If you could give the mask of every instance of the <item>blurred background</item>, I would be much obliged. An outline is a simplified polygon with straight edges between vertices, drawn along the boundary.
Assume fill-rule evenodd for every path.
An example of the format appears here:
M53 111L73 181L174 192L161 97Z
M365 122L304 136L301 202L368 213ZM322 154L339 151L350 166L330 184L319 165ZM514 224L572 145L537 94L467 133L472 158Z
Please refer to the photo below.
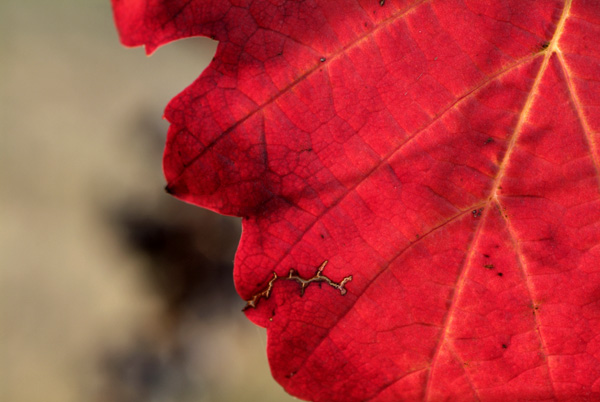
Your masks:
M161 119L166 103L199 75L214 53L217 43L202 37L169 44L147 59L142 48L126 49L120 45L113 23L109 0L1 0L0 5L0 401L20 402L145 401L293 401L270 376L265 350L266 332L250 323L241 311L245 303L235 294L232 278L232 263L240 232L240 221L187 205L166 195L160 162L168 123Z

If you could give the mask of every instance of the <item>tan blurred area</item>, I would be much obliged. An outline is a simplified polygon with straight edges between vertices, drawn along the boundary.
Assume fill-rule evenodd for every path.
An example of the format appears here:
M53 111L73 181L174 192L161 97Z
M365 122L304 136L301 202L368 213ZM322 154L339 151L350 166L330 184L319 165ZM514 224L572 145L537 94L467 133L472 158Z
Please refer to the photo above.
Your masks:
M293 401L270 376L265 350L265 331L252 325L240 311L244 304L233 290L231 266L240 231L240 222L175 201L163 191L161 156L167 125L161 118L164 106L175 94L192 82L212 57L217 44L207 39L191 39L167 45L148 59L142 49L125 49L120 45L113 24L109 0L1 0L0 5L0 402L167 401Z

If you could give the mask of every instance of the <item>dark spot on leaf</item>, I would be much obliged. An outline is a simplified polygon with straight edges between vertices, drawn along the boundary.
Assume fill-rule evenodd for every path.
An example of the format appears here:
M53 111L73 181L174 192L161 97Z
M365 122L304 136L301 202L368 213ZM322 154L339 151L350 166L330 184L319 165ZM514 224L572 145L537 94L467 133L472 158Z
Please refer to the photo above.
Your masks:
M501 272L500 271L497 275L501 277L503 276L503 273Z
M294 370L293 372L289 372L291 373L285 375L285 377L289 379L293 377L296 373Z
M483 211L483 208L478 208L480 209L474 210L471 212L474 218L476 218L480 217Z
M326 60L326 58L322 57L320 59L321 62L325 62Z
M507 345L506 344L502 344L502 348L505 349L507 348Z
M550 44L550 42L549 41L545 41L540 44L541 51L542 50L544 50L548 48Z
M321 239L324 239L326 237L322 234L320 234Z
M486 258L490 258L490 255L486 254L484 254L482 255Z
M493 269L494 267L494 265L492 264L485 264L484 267L488 269Z
M384 6L385 4L385 0L380 0L379 2L380 6Z
M492 137L488 137L485 141L484 144L486 145L492 142L493 142L493 138Z

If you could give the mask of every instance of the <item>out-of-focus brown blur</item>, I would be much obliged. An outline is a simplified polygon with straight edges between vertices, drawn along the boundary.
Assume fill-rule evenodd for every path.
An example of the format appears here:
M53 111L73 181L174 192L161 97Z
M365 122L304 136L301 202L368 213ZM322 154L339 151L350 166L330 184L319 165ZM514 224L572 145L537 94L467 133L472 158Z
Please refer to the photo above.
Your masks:
M161 120L163 107L174 95L193 81L212 57L217 44L207 39L189 39L168 45L147 59L142 49L124 49L120 44L113 24L109 0L1 0L0 5L0 401L20 402L243 401L279 401L292 400L270 376L265 350L265 331L252 325L241 312L244 303L235 293L232 280L232 261L240 234L240 220L221 216L174 200L164 192L161 158L167 123Z

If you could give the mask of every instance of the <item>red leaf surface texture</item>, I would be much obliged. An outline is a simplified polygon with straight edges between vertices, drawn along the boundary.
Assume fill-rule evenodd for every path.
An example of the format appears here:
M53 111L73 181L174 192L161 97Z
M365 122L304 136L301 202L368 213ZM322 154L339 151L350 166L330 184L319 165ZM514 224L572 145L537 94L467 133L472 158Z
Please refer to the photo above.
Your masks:
M148 52L171 40L202 35L220 41L214 59L198 79L169 103L164 116L171 122L163 163L169 191L178 198L222 213L243 217L243 232L234 267L235 285L241 297L249 302L245 315L268 331L268 354L274 378L292 395L311 401L596 401L600 400L600 6L597 0L383 1L377 0L112 0L116 21L124 45L145 45Z

